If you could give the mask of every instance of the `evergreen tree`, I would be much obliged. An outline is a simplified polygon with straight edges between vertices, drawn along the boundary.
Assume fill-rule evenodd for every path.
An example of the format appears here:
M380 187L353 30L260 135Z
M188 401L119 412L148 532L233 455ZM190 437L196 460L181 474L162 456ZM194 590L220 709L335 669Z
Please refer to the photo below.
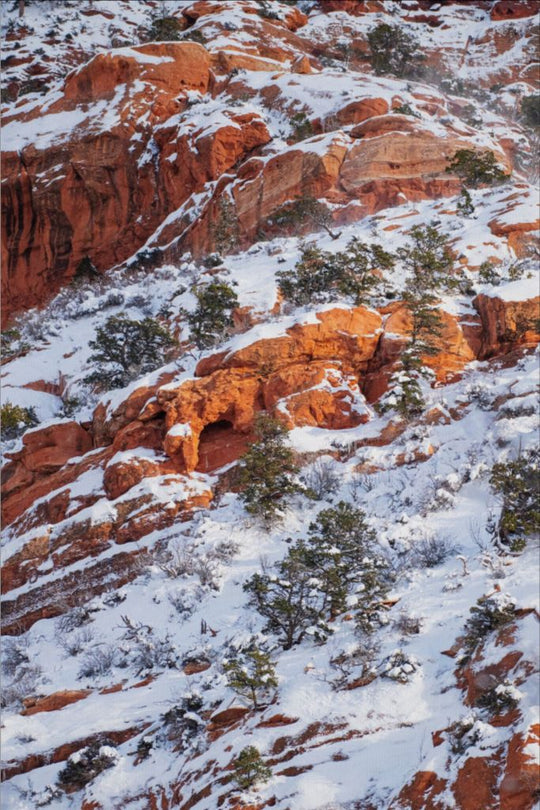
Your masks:
M256 440L241 458L238 477L239 483L242 488L240 496L245 505L246 511L260 519L268 527L278 519L290 496L301 489L294 479L299 470L294 462L293 451L285 445L287 430L279 421L265 413L261 413L255 423Z
M481 153L474 150L462 149L456 151L445 171L454 174L461 178L464 185L473 188L477 188L482 185L492 186L502 183L510 177L497 164L496 158L492 152L488 151Z
M285 650L301 642L310 628L317 628L321 636L328 635L328 629L323 621L324 608L327 601L324 593L319 587L319 582L313 569L309 564L308 554L304 543L298 542L289 550L285 559L277 563L272 570L254 574L244 585L244 589L250 596L249 602L267 620L266 629L279 637Z
M134 379L157 368L165 362L176 342L170 333L153 318L146 318L141 321L131 320L123 313L109 317L103 326L97 329L95 340L88 343L93 352L88 361L97 364L98 368L85 378L86 382L94 383L111 388L123 387Z
M276 212L272 218L276 223L286 225L301 225L307 221L311 221L315 225L324 230L330 235L332 239L337 239L341 233L335 233L331 226L333 222L331 212L325 204L316 198L306 194L295 196L294 201L285 205Z
M344 612L350 603L358 613L358 622L365 631L371 631L377 626L381 605L390 578L387 562L376 552L374 532L367 526L364 513L347 503L341 502L334 508L323 510L309 528L307 538L298 540L289 547L286 557L270 569L256 574L243 586L250 595L250 602L267 620L266 629L279 635L285 650L301 642L309 631L318 639L325 639L331 632L328 623Z
M372 612L372 604L375 599L380 603L384 589L385 563L375 550L375 533L367 525L364 512L341 500L335 507L321 511L315 522L310 525L305 543L305 556L308 567L312 569L319 581L318 587L324 596L322 610L325 618L332 619L345 611L348 597L352 595L358 599L362 612Z
M148 40L152 42L169 41L178 41L181 39L182 27L181 21L174 17L156 17L153 20L150 28L148 32Z
M388 393L380 400L378 408L381 413L395 409L403 418L411 418L420 414L425 406L421 384L421 379L432 377L432 372L424 363L424 357L436 355L438 348L435 341L442 333L442 321L435 307L437 299L432 293L419 291L415 284L411 289L402 295L411 317L410 338L408 346L401 354L399 366L390 378Z
M300 261L296 263L294 271L280 271L276 275L283 297L298 306L304 306L314 303L320 303L325 300L332 282L332 269L329 262L329 255L311 244L302 246Z
M270 769L264 762L258 750L255 746L246 746L240 753L234 762L233 779L239 788L243 790L248 789L259 782L265 782L269 780L272 774Z
M368 303L370 295L375 291L381 280L375 271L391 270L395 262L394 257L379 245L362 243L358 238L353 237L347 245L345 251L335 254L333 262L337 288L342 295L353 297L357 306Z
M465 187L462 187L459 199L458 198L457 209L459 215L464 216L470 216L475 210L470 194Z
M37 425L38 421L34 408L31 407L27 408L7 402L1 406L0 417L1 433L3 439L9 441L19 437L28 429Z
M429 226L414 226L409 232L410 244L398 250L398 255L411 275L410 290L417 293L430 292L454 287L456 283L451 276L454 260L446 235L438 231L432 222Z
M284 298L299 306L328 301L340 295L353 297L356 305L365 304L382 280L376 271L391 269L394 265L395 258L378 244L365 244L353 236L344 251L334 253L324 252L313 245L303 246L301 253L301 258L292 271L280 271L276 275Z
M538 497L540 490L540 478L539 469L540 451L536 449L520 455L515 461L496 463L493 467L490 479L491 486L495 492L502 496L503 505L498 527L499 539L513 551L521 551L525 545L524 539L540 532L540 502Z
M250 701L255 710L268 702L273 692L277 687L278 683L275 672L275 667L269 655L256 646L241 651L236 657L224 664L224 669L228 678L228 686L240 695Z
M195 310L187 315L187 321L191 328L191 339L201 348L211 347L224 338L233 325L232 311L238 306L238 299L236 293L228 283L223 281L213 281L208 284L196 290L197 305Z
M376 75L391 74L400 77L412 77L422 75L422 63L426 57L421 53L419 43L399 26L383 23L378 25L368 33L368 40L371 51L371 63Z
M421 414L425 406L421 383L422 378L426 377L429 373L418 354L414 350L406 349L401 356L399 366L392 374L389 381L389 390L381 399L378 404L378 411L383 414L392 409L405 419L409 419Z

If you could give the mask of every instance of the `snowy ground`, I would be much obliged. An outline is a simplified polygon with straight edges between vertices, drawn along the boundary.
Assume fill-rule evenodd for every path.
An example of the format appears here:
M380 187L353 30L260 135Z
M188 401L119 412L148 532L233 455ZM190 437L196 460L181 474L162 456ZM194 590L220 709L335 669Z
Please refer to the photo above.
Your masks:
M488 480L494 463L513 459L537 443L538 354L525 352L514 367L495 361L470 363L458 383L425 390L427 408L440 408L440 424L413 423L388 446L369 445L393 419L391 413L344 432L298 427L288 435L292 447L301 454L322 454L340 482L337 490L316 502L296 495L280 524L268 532L249 519L237 494L228 491L207 510L195 510L191 519L140 539L142 570L135 581L57 619L43 620L4 646L6 707L3 718L2 759L7 762L45 753L96 734L138 728L130 740L118 746L116 762L81 791L66 795L55 784L65 763L46 764L3 784L2 801L6 810L26 810L33 807L78 808L94 800L106 808L147 808L149 790L176 784L195 810L214 810L231 788L223 781L234 758L246 744L257 745L264 758L275 760L271 780L243 798L272 800L279 810L349 810L359 801L386 809L417 770L434 771L451 779L467 756L485 756L537 720L536 650L537 626L533 612L520 619L510 647L498 648L490 635L483 651L484 662L496 663L512 648L524 653L514 684L521 713L512 728L492 726L486 713L475 709L478 740L463 754L453 754L448 736L434 749L431 735L471 715L456 681L456 659L442 653L453 648L477 599L500 588L522 610L538 609L538 544L533 538L520 556L501 552L489 531L502 507ZM154 270L114 269L99 281L64 290L42 311L21 316L13 348L19 355L2 366L3 401L35 409L41 427L68 417L87 422L100 400L112 411L133 389L156 380L163 371L174 372L173 385L193 377L198 359L209 352L192 351L121 390L98 396L83 379L93 370L89 343L109 316L125 312L132 318L164 315L182 340L188 338L181 313L196 306L192 287L210 277L186 255L183 261ZM343 499L362 509L396 575L389 597L386 624L375 634L371 663L376 679L351 691L340 687L336 658L353 654L359 642L353 621L340 617L325 645L307 640L285 652L264 629L264 619L248 606L243 584L262 565L283 559L291 539L302 538L318 513ZM338 241L320 233L308 237L324 250L341 251L353 236L394 252L406 243L409 228L433 222L448 236L473 291L512 301L528 300L538 292L534 264L525 262L516 281L509 276L516 258L506 239L493 234L488 223L531 223L537 218L537 191L519 174L504 186L470 192L476 212L469 218L455 216L456 199L405 204L342 228ZM250 306L261 321L249 330L232 336L218 348L232 352L261 338L282 335L293 323L314 321L314 309L287 309L272 315L277 295L276 272L293 269L302 248L297 238L276 238L227 257L217 277L234 284L240 306ZM279 682L275 701L210 741L203 728L209 717L242 702L227 685L222 661L254 636L273 654ZM399 95L414 106L416 98L404 83L329 69L329 89L321 90L321 77L283 74L274 80L285 102L323 118L333 114L346 97ZM99 2L112 17L88 16L80 45L86 56L110 47L112 34L126 27L126 38L150 18L144 3ZM441 14L453 14L450 29L425 29L444 47L480 36L487 14L479 10L456 13L443 8ZM286 147L288 115L266 109L259 95L269 76L265 71L248 75L256 95L243 105L264 115L274 138L263 159ZM104 497L73 520L103 521L116 505L105 501L102 471L94 468L70 485L72 501L92 491ZM21 716L21 698L87 688L88 696L59 711ZM163 716L194 692L202 698L195 735L188 739L172 732ZM3 133L6 148L58 134L39 118L25 129L8 123ZM493 146L506 127L516 141L520 130L486 109L485 127L472 134L479 146ZM49 21L37 3L28 5L26 21L34 30L20 51L31 54L46 37ZM162 477L145 480L139 487L165 506L185 493ZM383 676L387 662L397 649L408 657L412 671L404 684ZM44 56L57 59L57 78L51 81L51 100L71 63L60 48L44 43ZM453 314L473 314L471 294L444 295L441 305ZM328 18L314 13L300 35L314 40L328 35ZM488 258L498 261L499 285L480 284L477 267ZM518 36L513 50L493 59L519 64L526 21L514 21ZM213 99L193 111L197 125L212 125L220 103ZM385 281L399 293L406 289L407 278L400 263ZM470 80L485 78L485 67L464 63L455 76ZM364 29L368 22L337 12L331 25ZM78 24L75 4L65 3L62 37ZM14 553L29 536L4 533L4 555ZM217 479L195 474L184 486L197 492L215 484ZM182 668L192 660L208 662L208 669L188 676ZM419 620L420 633L403 634L403 617ZM425 548L433 545L441 552L438 564L426 565ZM176 577L164 570L167 550L178 564ZM302 143L299 148L317 150L328 135ZM263 724L278 714L290 720L287 725ZM131 640L127 621L140 628L139 641ZM25 103L30 110L44 99L31 93ZM50 393L27 387L38 381L58 392ZM457 807L449 790L441 798L449 809ZM6 443L5 452L20 449L21 440ZM441 126L419 110L425 126ZM240 25L242 14L231 11L231 24ZM84 574L86 560L69 569ZM191 4L168 2L167 11ZM215 50L227 43L216 38L210 45ZM459 127L459 119L448 112L447 121ZM118 552L112 547L91 562ZM389 303L382 294L372 304ZM309 478L311 461L301 472ZM53 570L42 581L55 581ZM136 757L146 746L148 757Z

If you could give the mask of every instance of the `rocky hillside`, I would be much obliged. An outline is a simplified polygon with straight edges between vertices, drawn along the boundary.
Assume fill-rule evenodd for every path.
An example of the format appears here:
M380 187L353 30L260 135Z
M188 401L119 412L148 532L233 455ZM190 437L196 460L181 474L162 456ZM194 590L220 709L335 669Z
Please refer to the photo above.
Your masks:
M532 810L538 798L538 451L538 4L522 1L262 0L47 0L4 4L2 257L3 515L3 804L6 808L298 810Z

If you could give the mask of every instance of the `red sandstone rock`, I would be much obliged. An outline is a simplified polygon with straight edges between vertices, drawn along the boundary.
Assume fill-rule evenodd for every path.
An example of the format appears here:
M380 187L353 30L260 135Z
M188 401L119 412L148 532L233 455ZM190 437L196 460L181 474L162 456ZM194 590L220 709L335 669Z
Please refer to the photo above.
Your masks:
M431 771L419 771L415 775L411 782L402 789L396 802L390 805L389 810L397 810L398 807L406 807L411 810L444 810L446 803L442 800L438 801L437 796L443 793L446 787L447 781Z
M20 713L25 716L31 715L42 712L58 711L66 706L82 700L91 694L91 690L65 690L39 698L28 698L23 701L25 709Z
M197 373L201 378L185 382L177 390L167 386L157 391L157 399L166 414L165 422L168 432L164 440L164 451L191 471L199 464L199 443L202 432L207 426L225 422L233 433L248 434L251 430L256 412L264 408L274 408L282 399L290 417L290 424L349 427L365 420L366 414L356 409L356 401L359 395L356 380L352 379L343 387L350 374L365 369L376 348L382 319L376 312L359 307L349 310L336 308L318 314L318 324L295 325L288 330L287 336L258 341L226 357L222 353L205 358L198 364ZM322 380L329 378L326 391L318 387ZM206 465L213 464L207 457Z
M136 80L149 82L157 91L164 89L171 96L185 89L191 89L206 92L210 81L210 56L203 46L194 42L160 42L119 49L99 54L80 68L67 76L63 93L65 99L77 103L94 101L101 98L110 99L120 85L132 85Z
M121 81L142 84L144 89L114 100L119 120L106 132L94 132L91 111L85 129L74 131L69 139L52 145L42 152L30 145L18 153L3 154L4 210L2 252L4 321L15 310L43 303L64 281L71 278L82 257L89 256L99 271L127 258L144 243L170 211L180 206L191 195L235 165L240 158L271 138L258 115L229 113L229 121L198 140L198 132L189 129L177 137L178 121L151 133L159 152L157 168L153 161L136 162L148 147L149 132L144 122L146 113L152 123L162 122L185 109L185 89L206 90L209 79L209 56L205 49L196 43L158 43L98 56L66 80L66 93L48 112L63 112L94 98L107 100ZM155 60L141 65L136 56ZM133 211L144 211L144 216L134 217ZM131 140L137 130L142 137Z
M63 466L69 459L82 455L92 448L92 440L88 433L76 422L62 422L43 429L37 429L27 432L23 437L24 467L32 472L43 473L53 472Z
M533 16L538 13L538 3L534 0L500 0L492 6L490 16L493 21L507 20L516 19Z
M482 322L482 348L479 358L483 359L509 350L516 345L536 345L540 340L540 334L535 331L540 307L540 297L522 301L507 301L502 299L481 294L472 301L479 314Z

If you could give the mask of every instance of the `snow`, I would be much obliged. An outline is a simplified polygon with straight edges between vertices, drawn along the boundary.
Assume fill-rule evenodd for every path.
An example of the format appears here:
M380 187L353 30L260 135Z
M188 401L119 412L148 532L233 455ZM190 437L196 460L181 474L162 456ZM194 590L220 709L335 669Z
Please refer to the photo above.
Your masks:
M78 747L75 762L87 736L138 727L140 732L116 748L103 743L101 751L115 762L83 790L68 796L54 787L63 763L53 763L9 779L2 787L3 806L11 810L47 805L65 810L83 805L147 807L149 789L163 788L170 803L174 783L196 810L213 810L226 804L229 787L223 780L235 755L247 744L257 745L264 758L277 758L270 781L252 789L253 803L269 802L279 810L338 810L359 803L382 808L395 805L402 786L420 770L454 776L466 756L489 756L538 720L534 663L537 655L538 547L533 537L519 557L497 548L488 528L503 506L488 482L492 466L536 446L538 356L527 350L517 362L475 361L453 383L437 388L425 385L426 404L446 417L438 424L411 423L387 443L383 437L395 417L376 415L347 371L317 387L342 393L369 421L347 430L295 427L287 438L304 467L323 452L338 476L338 489L316 501L296 494L279 524L266 531L244 512L239 495L213 476L172 474L146 478L113 501L104 492L106 467L139 459L161 462L165 455L148 447L116 451L108 461L102 447L69 462L89 465L75 480L36 500L17 525L4 530L4 561L46 538L52 550L36 571L37 585L54 589L68 575L82 582L92 567L133 551L140 553L140 569L134 581L89 599L84 623L67 629L60 618L42 618L21 636L35 674L3 678L22 697L88 687L90 695L62 711L22 715L16 699L4 710L3 757L8 762L46 753L68 742ZM164 310L185 339L184 311L194 309L193 286L207 277L205 268L186 256L151 273L135 270L136 259L92 285L63 293L41 311L27 314L19 325L29 352L2 365L3 401L35 408L42 427L72 418L86 423L99 403L108 421L120 417L125 399L139 388L155 386L166 371L174 376L163 392L194 378L198 360L219 351L229 360L258 340L285 339L294 324L317 324L317 312L353 304L345 298L311 309L276 308L278 270L292 270L300 255L299 239L276 237L225 257L217 277L235 284L240 306L251 307L256 324L206 352L194 350L121 389L101 394L84 381L94 367L89 343L109 316L125 312L132 318L155 317ZM339 687L339 657L352 656L360 643L354 620L339 616L325 645L308 638L290 650L282 650L248 601L242 585L257 571L282 559L291 541L301 538L321 510L331 508L342 499L361 507L395 573L382 626L373 636L372 682L352 689ZM255 94L235 107L261 115L274 138L256 159L266 161L287 148L324 155L331 144L349 144L348 127L288 146L291 110L325 121L350 100L398 97L422 115L421 125L435 134L463 131L479 146L497 149L499 137L518 138L519 126L484 108L486 126L476 132L448 110L451 98L432 86L324 66L320 74L290 75L287 60L271 71L241 71L240 78ZM342 250L353 235L395 251L406 243L409 228L435 221L448 236L474 290L509 302L529 300L538 293L536 277L507 281L504 268L516 258L505 236L495 236L489 223L533 223L536 216L536 188L519 180L503 187L470 191L476 214L469 218L455 217L456 199L408 202L343 227L337 240L322 232L308 237L326 251ZM482 648L480 666L496 664L513 649L523 653L518 666L498 688L519 699L520 717L508 727L492 725L488 716L466 705L455 675L458 661L446 654L454 647L477 600L500 589L497 601L524 611L506 647L491 633ZM271 651L279 681L276 702L223 730L211 742L201 733L183 749L162 717L194 690L203 697L204 712L187 714L192 720L238 704L223 672L222 661L255 637ZM469 6L438 8L444 24L438 29L414 22L428 46L437 41L455 75L474 82L528 58L522 40L530 20L512 20L519 35L511 52L488 54L490 43L473 45L489 28L487 11ZM62 115L49 111L59 96L59 83L68 70L66 51L59 45L55 79L47 96L25 100L29 112L40 102L44 114L22 124L5 123L2 141L5 149L48 148L78 134L112 128L128 89L121 87L114 100ZM147 506L162 516L191 497L214 491L212 508L179 513L173 525L95 551L94 556L56 565L73 528L104 525L124 514L139 519ZM87 54L108 48L114 29L134 40L119 53L149 63L156 59L133 49L136 26L148 24L150 11L145 3L106 0L79 35ZM239 4L202 17L193 27L209 36L209 50L256 48L261 18ZM362 38L376 20L393 20L388 2L379 15L319 14L316 6L298 36L321 45L337 36ZM192 94L188 111L164 123L196 141L232 123L227 96L206 99ZM193 223L215 191L215 180L162 221L146 246L173 245L188 213ZM155 664L142 672L136 663L137 643L128 637L123 617L148 627L152 645L170 639L175 665ZM441 745L433 748L431 735L469 717L479 737L463 755L453 755L446 731ZM27 20L34 30L20 51L38 48L51 22L49 4L36 2L27 6ZM472 295L444 295L441 306L473 323ZM477 268L487 257L501 264L501 284L478 284ZM81 675L85 655L112 652L111 667L93 675ZM47 503L69 491L70 502L64 520L49 524ZM419 563L426 544L447 542L447 554L432 567ZM399 262L387 279L400 294L408 278ZM407 635L398 627L400 615L420 620L420 632ZM209 669L187 676L183 662L200 658L209 661ZM185 422L169 428L168 437L189 438L192 427ZM10 590L8 600L30 597L34 583ZM138 742L151 742L148 757L135 766ZM274 107L265 104L262 91L270 85L278 91ZM429 115L419 92L441 107L441 114ZM64 416L65 397L79 397L72 416ZM169 1L165 11L177 14L192 3ZM40 380L63 396L27 388ZM75 31L74 19L59 23L62 35ZM278 714L290 718L288 726L267 722ZM144 161L153 159L152 141L145 141ZM361 592L347 596L352 614ZM351 681L361 674L359 664L350 664ZM458 50L464 54L460 67L450 64ZM529 742L523 752L533 760L536 746ZM66 15L79 12L76 4L64 3ZM448 788L443 797L449 807L455 801ZM290 62L297 53L292 43L287 52ZM503 21L488 30L505 30Z
M537 298L539 294L538 279L533 278L524 278L498 286L495 289L491 288L486 292L482 287L480 291L492 297L496 297L504 301L514 301L516 302L529 300Z

